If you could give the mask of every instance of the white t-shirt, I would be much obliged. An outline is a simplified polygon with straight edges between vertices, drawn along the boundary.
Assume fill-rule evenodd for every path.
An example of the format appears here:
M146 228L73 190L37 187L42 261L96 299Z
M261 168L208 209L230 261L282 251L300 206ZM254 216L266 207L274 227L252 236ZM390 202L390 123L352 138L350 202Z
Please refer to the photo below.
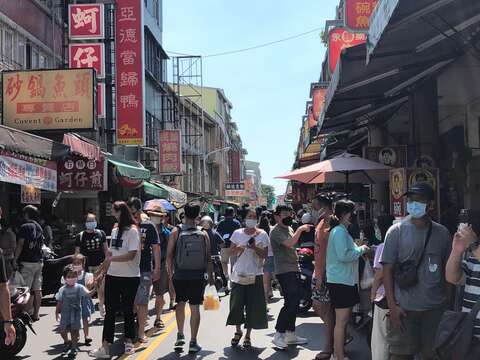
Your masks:
M141 255L140 246L140 236L137 228L133 227L123 232L121 242L117 240L118 228L113 228L111 235L111 245L109 249L112 253L113 256L119 256L124 255L131 251L138 250L133 260L125 262L111 262L110 266L107 273L109 275L119 277L140 277L140 259ZM114 246L119 242L122 244L118 244L118 249Z
M252 236L246 234L243 228L234 232L230 240L234 244L245 248L244 252L238 256L234 266L233 271L239 274L248 275L263 275L263 267L264 259L262 259L257 255L253 249L247 248L248 242ZM262 230L257 230L257 234L255 237L255 243L257 247L266 248L269 246L269 238L266 232Z

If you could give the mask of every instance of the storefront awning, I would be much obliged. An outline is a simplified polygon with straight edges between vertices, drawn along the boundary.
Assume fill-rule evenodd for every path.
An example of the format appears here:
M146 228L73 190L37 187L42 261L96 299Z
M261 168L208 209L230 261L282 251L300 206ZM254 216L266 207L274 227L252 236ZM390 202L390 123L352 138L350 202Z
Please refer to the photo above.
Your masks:
M84 157L91 160L98 160L101 155L101 151L99 146L94 144L92 141L81 136L73 133L65 133L63 139L63 144L70 146L70 150L72 154Z
M140 163L136 161L133 161L121 159L112 155L108 155L108 162L112 164L116 169L119 175L128 178L132 180L150 180L150 171L147 169Z
M167 191L159 186L150 182L146 181L144 181L143 186L144 192L149 195L154 197L159 198L167 199L169 195L168 191Z
M55 160L60 159L68 155L70 149L69 146L32 134L5 126L0 125L0 150L10 151L14 153L18 153L38 158L49 160Z
M173 203L174 203L175 206L180 207L186 204L187 202L187 194L179 190L166 185L152 179L152 183L166 191L168 195L164 197L166 199Z

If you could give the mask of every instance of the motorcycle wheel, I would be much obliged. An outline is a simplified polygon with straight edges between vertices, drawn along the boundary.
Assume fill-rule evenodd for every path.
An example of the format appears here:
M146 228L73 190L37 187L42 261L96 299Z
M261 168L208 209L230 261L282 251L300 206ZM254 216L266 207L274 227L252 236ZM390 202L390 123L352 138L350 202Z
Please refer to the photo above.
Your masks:
M304 314L308 312L312 306L313 302L311 296L312 298L311 285L308 283L302 283L300 286L300 301L297 314Z
M5 337L5 334L2 329L0 336L0 359L10 359L22 351L25 346L27 339L27 330L25 326L21 320L16 319L14 324L16 331L16 340L14 346L6 346L4 341Z

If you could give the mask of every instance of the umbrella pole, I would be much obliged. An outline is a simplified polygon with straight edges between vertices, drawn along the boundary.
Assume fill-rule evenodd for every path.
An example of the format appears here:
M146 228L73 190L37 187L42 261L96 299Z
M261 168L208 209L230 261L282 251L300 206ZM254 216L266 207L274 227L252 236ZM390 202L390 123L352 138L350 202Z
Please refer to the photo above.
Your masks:
M349 178L350 172L348 171L345 173L346 177L345 190L347 197L349 196Z

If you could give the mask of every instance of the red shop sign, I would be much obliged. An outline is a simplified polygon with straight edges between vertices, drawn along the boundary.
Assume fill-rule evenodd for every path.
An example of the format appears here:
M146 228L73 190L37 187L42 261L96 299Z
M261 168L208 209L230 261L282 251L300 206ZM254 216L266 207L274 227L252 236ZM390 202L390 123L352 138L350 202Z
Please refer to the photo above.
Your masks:
M58 162L58 191L103 191L107 190L106 161L102 156L99 160L90 160L79 157L69 156L67 159Z
M321 113L323 109L324 105L327 88L323 87L315 86L313 90L312 99L313 97L313 115L316 121L317 120L318 120Z
M159 173L164 175L167 174L179 174L182 172L181 165L181 135L180 130L161 130L159 133Z
M143 103L143 90L144 78L142 52L143 46L143 37L142 0L117 0L116 5L116 35L115 39L116 51L116 95L117 143L128 145L143 145L145 141L144 137L145 131L145 117Z
M347 30L343 28L336 28L331 30L329 34L328 49L329 65L330 71L333 75L334 72L343 49L358 45L366 42L367 37L367 33L354 33Z
M96 74L97 78L105 78L105 68L104 64L105 54L105 49L104 44L98 43L84 43L80 44L69 44L69 68L93 68L96 70Z
M84 4L80 5L76 4L70 4L68 9L69 19L68 23L69 33L69 38L74 40L97 39L104 39L104 4Z
M370 18L379 1L380 0L345 0L345 21L346 27L354 31L368 31L370 24Z

